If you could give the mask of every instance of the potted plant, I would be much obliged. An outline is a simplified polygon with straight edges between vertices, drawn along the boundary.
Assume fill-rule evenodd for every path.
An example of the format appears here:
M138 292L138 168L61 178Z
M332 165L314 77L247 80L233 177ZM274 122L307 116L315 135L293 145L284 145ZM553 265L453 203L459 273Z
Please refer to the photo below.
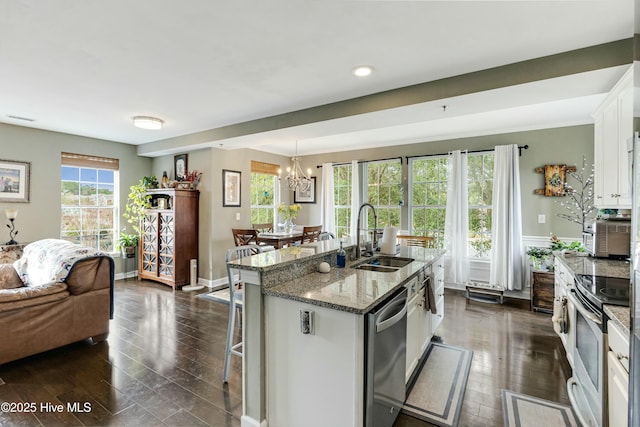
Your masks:
M131 225L133 229L137 234L138 239L142 232L142 223L146 209L150 208L150 204L151 196L147 192L148 187L147 183L149 177L145 177L136 184L130 187L130 192L128 196L128 200L123 215Z
M574 241L570 243L566 243L562 241L556 236L552 234L551 237L551 244L550 246L552 251L562 251L563 253L576 255L579 256L586 256L587 254L583 245L580 241Z
M123 255L128 258L134 258L139 239L139 235L135 234L126 233L125 231L122 231L118 239L117 244L117 249L121 250Z
M532 262L533 269L539 271L543 270L546 271L552 269L551 265L548 265L547 261L552 254L551 250L547 248L531 247L533 248L528 249L526 253L530 258Z

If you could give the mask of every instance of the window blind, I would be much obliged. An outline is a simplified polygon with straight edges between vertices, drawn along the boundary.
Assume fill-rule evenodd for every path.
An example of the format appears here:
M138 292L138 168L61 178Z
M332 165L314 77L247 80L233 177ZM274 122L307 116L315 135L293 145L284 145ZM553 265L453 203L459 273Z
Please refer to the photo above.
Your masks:
M262 162L251 160L251 173L257 173L273 175L278 176L280 167L279 165Z
M119 159L115 159L96 156L62 152L61 155L61 161L62 165L82 167L87 167L100 169L119 170Z

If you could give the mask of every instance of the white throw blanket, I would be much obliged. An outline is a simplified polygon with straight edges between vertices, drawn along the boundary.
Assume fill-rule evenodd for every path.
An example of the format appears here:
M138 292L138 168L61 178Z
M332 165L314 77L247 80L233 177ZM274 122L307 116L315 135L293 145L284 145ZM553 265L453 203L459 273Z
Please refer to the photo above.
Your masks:
M53 282L63 282L66 278L75 262L80 260L97 256L106 256L107 254L90 247L79 245L68 241L57 239L43 239L27 245L23 251L23 256L13 264L21 279L26 286L35 286Z

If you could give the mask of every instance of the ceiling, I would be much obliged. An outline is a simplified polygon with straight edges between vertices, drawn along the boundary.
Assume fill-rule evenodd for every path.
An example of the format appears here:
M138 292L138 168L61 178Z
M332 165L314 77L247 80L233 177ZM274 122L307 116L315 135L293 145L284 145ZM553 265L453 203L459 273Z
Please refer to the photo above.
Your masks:
M0 122L138 145L199 132L530 59L627 38L633 34L633 0L545 1L410 1L291 0L279 1L148 0L99 2L94 0L0 0ZM228 149L246 147L291 156L297 139L301 155L511 131L591 123L590 114L624 71L625 67L607 69L283 129L215 141L200 141L193 147L216 146ZM131 120L136 114L162 118L166 125L158 131L135 129ZM350 71L360 64L371 64L376 71L368 78L356 78ZM166 155L174 150L166 148L146 155Z

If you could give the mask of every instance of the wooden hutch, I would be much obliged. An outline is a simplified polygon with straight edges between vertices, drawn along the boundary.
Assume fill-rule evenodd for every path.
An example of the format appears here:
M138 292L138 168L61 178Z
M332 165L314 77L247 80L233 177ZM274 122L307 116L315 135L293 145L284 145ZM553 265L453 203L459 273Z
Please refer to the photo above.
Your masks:
M170 286L175 290L190 283L190 259L198 259L199 190L164 188L162 189L151 189L147 191L151 198L151 207L147 209L144 218L140 245L139 267L139 279L147 279L157 281Z

